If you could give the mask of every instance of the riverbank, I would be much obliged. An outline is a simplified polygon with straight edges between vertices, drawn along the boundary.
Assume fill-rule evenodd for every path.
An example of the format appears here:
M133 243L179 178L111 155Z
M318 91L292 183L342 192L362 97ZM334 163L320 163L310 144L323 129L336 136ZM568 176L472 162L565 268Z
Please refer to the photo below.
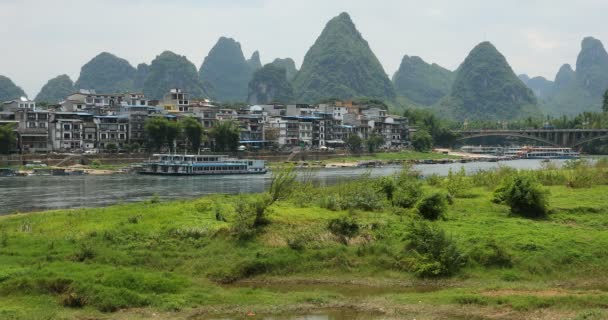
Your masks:
M567 171L549 169L525 173L546 184L551 212L547 218L535 220L511 215L508 206L492 202L494 190L515 173L511 168L468 176L426 179L419 187L426 195L456 189L461 191L453 197L444 218L430 224L450 235L465 260L453 274L440 277L420 277L420 258L410 249L406 238L418 216L417 209L398 206L384 197L387 178L369 178L324 188L300 184L267 208L261 205L264 195L231 196L217 195L194 200L162 202L156 196L144 202L94 209L60 210L0 217L0 318L17 319L57 318L80 319L168 319L259 318L263 315L295 315L363 312L366 319L524 319L604 319L608 297L607 270L608 176L603 165L598 168L575 168ZM328 225L344 219L357 230L345 236ZM413 183L409 175L400 175L396 180L399 186ZM252 220L261 207L264 220Z

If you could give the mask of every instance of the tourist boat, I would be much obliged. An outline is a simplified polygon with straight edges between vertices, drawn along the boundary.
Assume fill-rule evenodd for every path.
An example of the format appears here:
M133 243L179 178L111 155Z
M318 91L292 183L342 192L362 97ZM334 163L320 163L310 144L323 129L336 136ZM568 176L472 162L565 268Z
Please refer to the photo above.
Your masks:
M155 175L212 175L235 174L263 174L267 172L265 161L261 160L231 158L224 155L188 155L166 154L155 154L151 160L145 162L137 169L137 173Z
M525 159L576 159L580 158L580 153L575 151L570 148L558 147L525 147L520 150L519 157Z

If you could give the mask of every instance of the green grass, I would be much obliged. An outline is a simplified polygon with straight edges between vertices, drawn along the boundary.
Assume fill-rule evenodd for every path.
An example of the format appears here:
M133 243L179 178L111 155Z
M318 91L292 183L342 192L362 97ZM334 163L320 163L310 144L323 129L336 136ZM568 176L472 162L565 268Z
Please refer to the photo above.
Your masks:
M251 241L238 241L233 234L236 203L256 196L212 196L195 200L156 203L152 201L92 209L60 210L0 217L0 319L86 318L144 318L151 313L161 313L166 318L178 318L200 313L280 312L340 307L355 302L367 311L412 312L411 305L428 318L490 316L495 310L510 310L513 319L524 318L531 312L550 310L566 318L604 316L601 310L608 306L608 281L605 276L608 269L608 185L574 189L561 185L549 186L551 213L547 219L532 220L510 215L508 206L492 203L492 187L473 187L450 206L445 219L433 223L445 230L469 258L464 268L451 278L419 279L409 268L412 256L405 248L404 238L410 224L417 216L415 209L399 209L382 200L383 209L367 212L355 208L333 211L319 207L320 198L329 195L345 195L375 186L376 180L365 178L361 181L324 188L301 187L289 198L271 205L269 214L270 224L262 228ZM328 221L347 215L354 217L361 226L361 233L344 246L327 229ZM487 264L476 257L487 254L487 245L494 243L506 252L511 263L508 267ZM441 186L423 185L424 192L445 191ZM228 221L217 221L217 211ZM291 246L297 240L302 246Z

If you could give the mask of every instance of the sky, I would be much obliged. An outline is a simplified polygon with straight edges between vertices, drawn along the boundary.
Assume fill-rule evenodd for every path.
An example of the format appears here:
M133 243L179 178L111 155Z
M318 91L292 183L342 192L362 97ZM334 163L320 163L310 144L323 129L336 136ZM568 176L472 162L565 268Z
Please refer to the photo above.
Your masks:
M60 74L68 74L75 82L82 66L100 52L106 51L128 60L134 66L143 62L149 63L161 52L169 50L185 56L199 68L205 57L220 36L232 37L240 42L246 58L259 49L263 64L278 58L292 57L299 67L305 54L330 19L344 11L348 13L390 76L397 70L404 55L419 56L428 62L436 63L452 70L456 69L475 45L483 41L491 41L507 59L517 74L524 73L534 76L543 76L552 80L562 64L569 63L574 67L582 39L589 35L608 43L608 30L605 17L608 10L608 0L329 0L0 0L0 74L10 78L33 98L48 80Z

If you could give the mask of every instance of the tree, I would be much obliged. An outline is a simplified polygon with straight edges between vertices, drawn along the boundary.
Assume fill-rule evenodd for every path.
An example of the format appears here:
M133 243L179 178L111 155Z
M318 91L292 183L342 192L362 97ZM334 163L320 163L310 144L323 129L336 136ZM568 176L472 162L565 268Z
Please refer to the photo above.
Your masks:
M361 152L362 148L363 142L359 135L355 134L351 134L346 140L345 143L348 150L353 153L357 154Z
M212 129L211 134L215 141L215 146L216 150L223 151L235 151L238 147L240 137L240 133L239 128L234 122L228 121L220 122L220 123Z
M148 138L148 142L151 147L159 152L162 148L166 140L167 130L167 119L160 117L153 117L146 120L144 127L146 135Z
M369 153L374 153L377 149L379 147L384 143L384 138L381 136L377 134L372 134L366 141L367 148Z
M170 150L172 146L174 146L175 141L181 136L181 125L179 122L175 121L169 121L168 119L167 124L166 137L166 141L169 147Z
M13 125L8 124L0 126L0 154L9 154L12 150L16 143L16 136Z
M109 143L105 145L105 149L110 153L114 153L118 150L118 146L114 143Z
M200 148L202 141L204 128L197 119L190 117L187 118L183 119L181 124L183 129L183 132L191 151L197 153Z
M429 151L432 149L433 143L433 139L429 133L425 130L420 130L415 133L414 134L411 140L412 144L412 145L416 151L425 152Z
M604 94L603 99L603 108L602 108L604 112L608 113L608 89L607 89Z

